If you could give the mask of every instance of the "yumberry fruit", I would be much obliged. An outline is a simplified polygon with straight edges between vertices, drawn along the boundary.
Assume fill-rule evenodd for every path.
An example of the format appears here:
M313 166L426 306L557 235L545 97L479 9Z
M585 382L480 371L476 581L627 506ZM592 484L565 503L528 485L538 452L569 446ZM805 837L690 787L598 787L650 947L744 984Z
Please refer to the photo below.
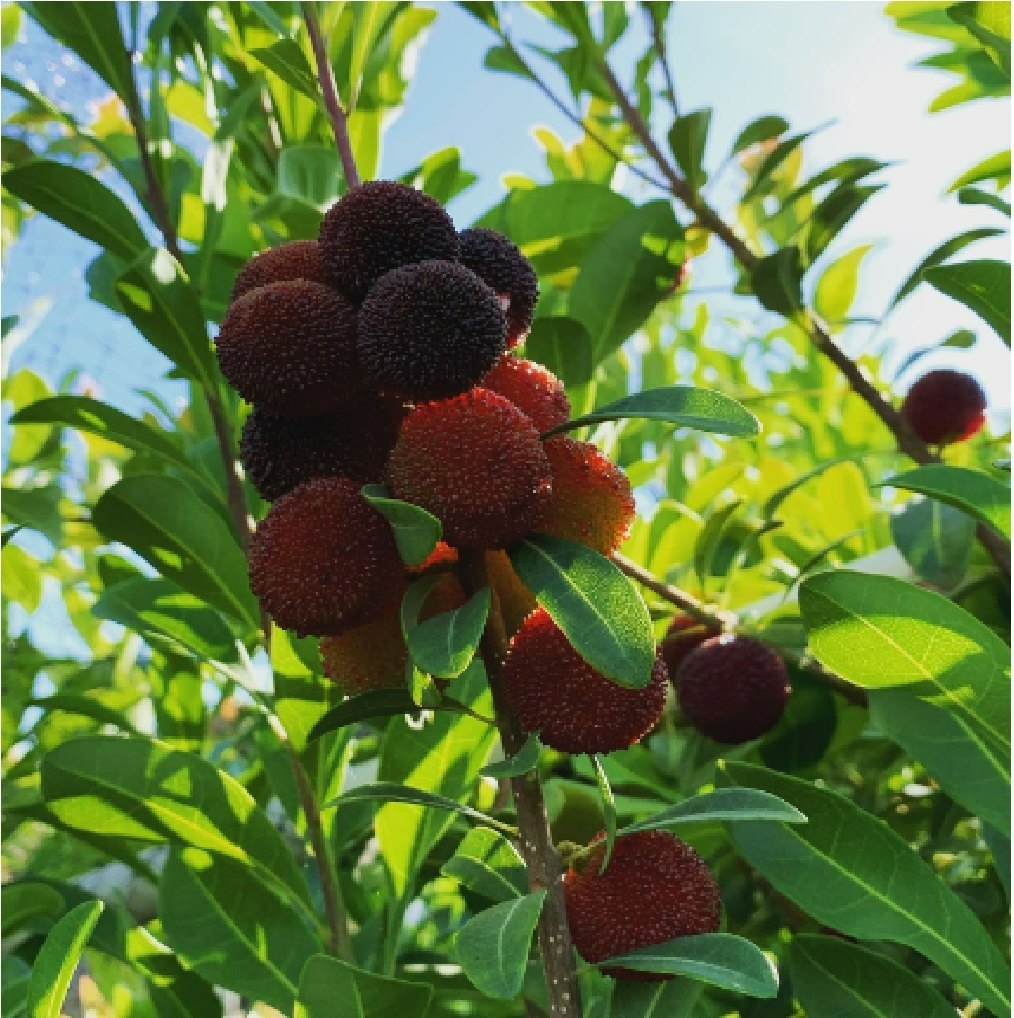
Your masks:
M719 743L738 744L757 738L771 729L781 718L790 689L787 671L782 658L766 645L753 638L725 634L705 640L683 660L673 679L681 710L696 729Z
M321 261L319 246L317 240L295 240L260 252L250 259L236 277L231 300L234 302L253 289L273 283L303 279L330 286L330 280Z
M678 669L686 657L706 640L719 635L719 631L686 614L677 614L672 620L661 644L661 649L670 677L674 678Z
M578 869L571 868L564 877L563 886L568 922L575 947L585 960L594 964L630 951L682 937L717 932L720 926L721 908L719 887L707 866L694 849L667 831L646 831L617 837L610 862L604 873L599 873L605 852L605 839L598 840ZM607 966L602 971L619 979L662 981L672 976Z
M978 432L985 422L986 396L980 385L971 375L950 369L932 370L917 380L909 390L902 405L901 412L921 439L928 444L946 444L966 440Z
M508 701L526 731L537 733L544 744L568 753L605 753L626 748L638 741L654 727L663 712L668 677L661 655L657 654L649 685L639 689L621 687L607 678L583 660L545 610L540 608L527 617L512 639L504 668L504 685Z
M570 417L571 407L562 383L552 372L537 363L506 353L481 381L479 386L498 393L510 400L529 417L540 433L545 432L567 421Z

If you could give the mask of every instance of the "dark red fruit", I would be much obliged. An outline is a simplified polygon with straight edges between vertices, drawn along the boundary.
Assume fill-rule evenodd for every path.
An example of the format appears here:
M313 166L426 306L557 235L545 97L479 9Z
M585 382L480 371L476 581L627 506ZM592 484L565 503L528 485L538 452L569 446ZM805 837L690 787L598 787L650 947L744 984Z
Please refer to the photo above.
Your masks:
M330 280L321 262L319 246L317 240L296 240L261 252L249 260L236 277L231 299L232 303L253 289L273 283L296 280L307 280L330 286Z
M596 844L578 872L571 868L564 877L563 887L569 926L575 947L584 959L593 964L630 951L682 937L717 932L720 926L721 908L719 888L704 861L690 846L666 831L646 831L618 837L606 872L599 874L605 851L604 840ZM672 976L607 966L602 971L619 979L662 981Z
M390 271L373 286L359 313L358 351L365 376L374 387L397 393L408 399L423 400L454 396L476 385L498 360L504 351L505 320L494 293L471 270L450 261L427 261Z
M381 276L398 267L430 259L456 260L459 252L459 242L453 223L439 202L424 193L397 182L375 181L352 188L327 212L321 224L319 239L322 259L335 287L353 301L362 301L370 288Z
M545 515L551 489L549 462L534 426L524 413L503 397L483 389L474 389L452 399L417 406L406 418L388 465L388 480L395 496L425 508L442 521L445 540L451 545L472 548L503 547L534 529Z
M254 487L265 500L273 501L309 479L322 476L343 476L360 483L378 483L382 481L388 456L393 448L405 412L399 401L371 395L356 400L338 416L299 418L275 416L256 409L246 419L240 443L240 458Z
M275 623L303 635L334 635L379 616L390 598L390 577L402 575L403 568L389 524L360 494L358 485L341 477L312 479L275 502L253 536L248 552L252 590Z
M684 659L707 639L720 635L719 631L700 622L691 616L684 614L674 616L661 645L662 652L670 677L674 677Z
M536 363L506 353L480 383L481 387L494 391L507 398L526 414L541 433L566 422L570 418L571 407L562 383L551 371Z
M505 693L524 730L536 733L546 745L569 753L603 753L626 748L638 741L654 727L663 712L668 677L661 655L657 655L649 685L640 689L624 688L609 680L583 660L544 609L538 609L526 618L512 640L504 668Z
M539 295L537 276L531 265L516 246L500 233L486 228L473 228L460 233L460 261L483 279L501 298L507 314L508 326L507 345L513 347L526 336L530 328L534 309Z
M781 716L790 690L787 671L783 660L772 650L759 641L748 637L726 635L708 639L687 656L674 675L674 683L681 709L695 728L716 741L729 744L743 743L763 735L775 725Z
M919 437L928 444L945 444L966 440L978 432L985 422L986 396L978 382L970 375L955 370L941 369L931 371L917 380L910 389L902 405L901 411Z
M223 375L240 394L258 408L272 414L300 417L336 414L361 392L356 355L356 311L344 298L322 284L304 280L277 282L251 290L231 306L222 323L216 348Z

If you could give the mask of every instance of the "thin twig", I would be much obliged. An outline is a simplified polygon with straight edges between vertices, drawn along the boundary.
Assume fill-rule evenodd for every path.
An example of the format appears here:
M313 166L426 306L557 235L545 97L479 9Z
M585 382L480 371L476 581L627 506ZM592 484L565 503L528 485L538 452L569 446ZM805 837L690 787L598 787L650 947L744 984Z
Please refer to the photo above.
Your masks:
M553 843L538 773L533 771L510 779L520 834L520 850L525 863L530 889L547 891L538 927L551 1018L579 1018L582 1012L573 948L567 921L559 856ZM496 593L491 589L491 604L480 648L491 691L505 757L515 756L527 738L505 696L502 667L509 647ZM461 550L458 574L469 596L490 585L484 553Z
M316 61L318 77L324 100L325 108L333 130L339 155L349 189L359 185L360 180L348 131L347 115L340 102L332 67L328 58L327 48L313 4L309 2L304 2L300 5Z
M665 92L673 111L674 117L679 117L679 109L673 76L668 57L663 21L657 17L650 7L646 6L645 11L651 25L652 38L658 61L662 69L665 85Z
M233 445L232 436L219 393L211 388L206 388L204 392L226 478L227 502L232 520L242 547L246 550L252 531L252 522L248 512L239 464Z

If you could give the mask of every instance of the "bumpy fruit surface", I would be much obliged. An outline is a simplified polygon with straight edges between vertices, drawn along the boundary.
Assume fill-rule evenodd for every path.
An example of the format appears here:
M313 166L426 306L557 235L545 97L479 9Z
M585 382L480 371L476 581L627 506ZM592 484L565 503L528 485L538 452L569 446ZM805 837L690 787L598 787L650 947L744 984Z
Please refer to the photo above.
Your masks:
M483 279L501 298L506 306L508 322L507 346L515 346L529 331L539 292L536 272L514 244L498 232L483 228L473 228L462 232L460 236L460 261Z
M773 727L781 716L790 690L785 663L774 651L755 639L730 635L709 638L686 657L673 678L681 709L694 727L716 741L729 744L742 743L761 736Z
M407 584L400 582L395 584L395 592L376 619L336 636L326 637L319 642L324 676L336 683L342 693L349 696L376 689L405 687L408 652L402 632L400 614L401 604ZM466 596L459 582L451 574L440 577L428 595L420 613L420 622L458 608L465 604Z
M551 490L549 462L534 426L525 414L504 397L482 389L474 389L452 399L419 405L405 420L388 465L388 481L396 497L423 507L441 520L445 539L452 545L479 549L505 546L538 526L547 508Z
M674 617L661 644L661 648L670 678L674 678L679 667L688 655L705 641L719 635L719 631L700 622L691 616L684 614L679 614Z
M720 926L721 908L719 888L705 863L691 847L668 832L648 831L618 837L606 873L599 873L605 850L604 840L595 846L579 871L568 870L563 885L568 921L575 947L586 961L594 963L640 948L686 936L717 932ZM606 967L602 971L619 979L661 981L672 977L661 974Z
M942 369L928 372L913 384L903 403L901 411L919 437L928 444L945 444L966 440L978 432L985 422L986 396L978 382L970 375L954 370Z
M360 483L380 483L387 459L395 443L404 411L399 402L370 394L357 399L339 415L309 418L280 417L255 409L245 421L240 444L240 458L254 487L263 498L272 502L306 481L318 476L343 476Z
M370 288L381 276L395 268L429 259L457 260L460 244L453 223L443 207L429 195L397 182L375 181L352 188L325 214L320 229L319 240L322 259L335 287L352 300L361 301Z
M540 433L566 422L570 418L571 407L562 383L552 372L537 363L508 354L504 356L480 382L481 387L494 391L510 400L529 417Z
M259 253L249 260L236 277L231 299L234 302L253 289L273 283L303 279L330 286L330 280L321 261L319 245L316 240L295 240Z
M358 352L365 376L374 387L417 400L455 396L477 384L498 360L504 350L505 320L494 293L470 269L449 261L427 261L393 270L376 282L359 311Z
M269 284L250 291L231 306L222 323L216 346L219 362L224 376L243 397L265 412L289 416L316 416L337 413L361 391L356 355L356 311L344 298L322 284L301 279Z
M344 478L331 477L312 479L278 500L258 526L248 549L251 587L266 612L282 627L294 630L300 635L335 635L380 615L390 597L390 578L401 574L403 566L386 519L366 502L355 483Z
M527 617L512 639L504 670L504 682L507 698L525 730L536 733L546 745L568 753L603 753L626 748L638 741L654 727L663 712L668 677L661 655L657 655L649 685L640 689L624 688L609 680L582 659L544 609L539 609Z
M546 442L545 446L552 470L553 494L546 520L538 529L542 533L579 542L607 555L616 550L627 536L634 518L635 505L630 485L623 471L592 445L558 435Z
M534 596L517 575L506 552L500 551L492 551L487 554L486 561L488 574L491 586L496 592L506 633L511 636L519 629L526 617L536 610L538 603Z

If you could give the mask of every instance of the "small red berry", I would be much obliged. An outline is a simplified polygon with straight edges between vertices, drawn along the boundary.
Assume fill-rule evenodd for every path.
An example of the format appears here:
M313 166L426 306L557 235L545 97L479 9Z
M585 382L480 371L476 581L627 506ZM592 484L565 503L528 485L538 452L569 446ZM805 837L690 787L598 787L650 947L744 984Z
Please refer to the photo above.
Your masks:
M931 371L917 380L910 389L902 405L901 412L921 439L928 444L946 444L966 440L978 432L985 422L986 396L978 382L970 375L954 370L940 369Z
M670 677L674 677L684 659L707 639L720 635L719 631L686 614L678 614L673 619L661 644L662 652Z

